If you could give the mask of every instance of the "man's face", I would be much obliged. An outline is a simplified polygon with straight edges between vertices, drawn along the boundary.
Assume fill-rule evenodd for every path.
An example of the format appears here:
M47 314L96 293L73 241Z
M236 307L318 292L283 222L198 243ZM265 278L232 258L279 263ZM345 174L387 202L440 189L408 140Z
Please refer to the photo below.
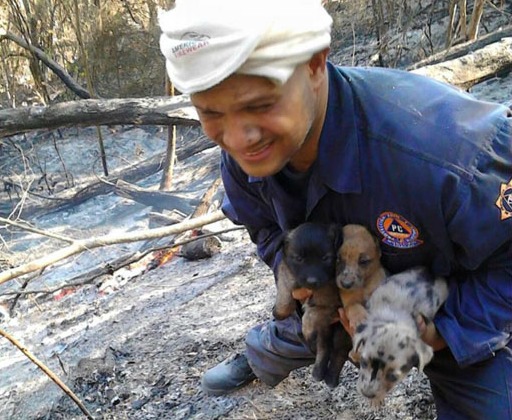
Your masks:
M296 169L301 170L304 162L307 141L312 130L318 123L318 89L313 81L307 64L298 67L288 81L282 86L277 86L266 78L246 75L233 75L211 89L191 95L191 101L196 108L205 134L232 156L247 175L262 177L275 174L290 162ZM314 161L315 156L306 156L306 160Z

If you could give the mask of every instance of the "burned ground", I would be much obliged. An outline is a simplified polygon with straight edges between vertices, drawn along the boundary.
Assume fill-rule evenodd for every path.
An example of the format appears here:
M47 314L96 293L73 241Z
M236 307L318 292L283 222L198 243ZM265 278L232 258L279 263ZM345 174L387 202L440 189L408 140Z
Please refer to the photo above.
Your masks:
M190 261L178 256L152 270L136 267L104 275L67 292L21 296L10 315L13 297L4 293L20 288L14 280L0 287L0 328L13 335L50 368L71 388L97 419L366 419L435 419L435 411L427 377L414 371L391 393L381 411L372 409L355 391L356 369L349 363L343 368L340 386L333 390L311 379L311 366L300 369L273 389L258 381L226 397L208 397L200 390L199 383L202 373L235 352L243 351L246 332L253 326L269 319L275 294L273 274L256 256L255 248L244 229L221 234L222 247L220 252L207 259ZM0 167L4 176L27 175L27 163L33 172L28 175L40 183L44 193L47 179L53 179L55 200L67 187L66 171L73 176L73 182L88 184L99 173L95 129L66 129L52 135L36 133L4 142L0 151ZM22 354L5 340L0 340L0 419L78 419L84 416L66 395ZM41 212L29 219L36 227L76 238L102 235L106 233L148 229L150 208L111 194L94 197L79 205L52 212ZM103 129L108 154L114 167L122 167L165 152L165 133L154 127L112 127ZM88 251L48 268L28 285L27 289L51 289L123 255L132 255L148 243L133 243ZM218 147L201 148L191 156L177 163L173 188L192 200L199 198L218 175ZM12 228L2 228L3 252L10 260L5 265L22 263L62 246L60 242ZM497 101L512 100L512 80L509 76L495 78L472 89L476 96ZM354 58L365 56L366 62L355 60L353 64L365 64L376 46L366 38L353 45L347 40L333 56L336 62L351 64ZM17 191L1 191L0 213L6 209L9 199L18 200ZM160 172L139 182L142 187L158 186ZM225 220L206 227L217 232L234 226ZM177 143L186 148L197 133L184 133ZM338 36L352 39L350 24ZM55 138L66 167L55 153ZM15 146L24 143L23 153Z

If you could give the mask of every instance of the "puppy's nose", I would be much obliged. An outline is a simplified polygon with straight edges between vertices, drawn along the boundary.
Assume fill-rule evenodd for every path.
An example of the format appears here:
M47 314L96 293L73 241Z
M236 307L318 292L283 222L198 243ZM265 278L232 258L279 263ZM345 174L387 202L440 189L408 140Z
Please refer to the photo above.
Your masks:
M307 277L306 281L308 285L314 286L318 284L319 282L317 278L312 276L308 277Z

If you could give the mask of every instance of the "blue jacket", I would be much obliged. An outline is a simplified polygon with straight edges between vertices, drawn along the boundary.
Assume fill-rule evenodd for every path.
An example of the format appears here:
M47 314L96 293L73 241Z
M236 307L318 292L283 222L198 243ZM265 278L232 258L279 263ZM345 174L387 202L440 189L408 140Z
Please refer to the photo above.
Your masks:
M435 324L461 366L484 360L508 343L512 336L512 114L506 106L479 101L467 94L440 82L403 71L377 68L343 68L328 63L329 83L328 109L320 140L318 157L312 168L306 200L290 195L274 177L256 178L247 176L230 156L223 152L221 168L226 194L223 211L233 222L245 225L257 247L259 255L274 271L280 258L280 243L283 232L305 221L365 224L380 238L384 265L393 273L419 264L429 266L435 274L449 277L451 295L436 317Z

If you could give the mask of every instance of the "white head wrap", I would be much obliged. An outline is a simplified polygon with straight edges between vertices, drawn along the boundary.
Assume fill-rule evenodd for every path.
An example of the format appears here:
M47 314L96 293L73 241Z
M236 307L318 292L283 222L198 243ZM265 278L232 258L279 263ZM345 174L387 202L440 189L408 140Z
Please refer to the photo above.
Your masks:
M297 65L307 62L313 54L329 46L332 19L321 4L320 0L177 0L174 9L159 12L159 22L162 32L160 40L160 48L166 59L166 66L170 79L182 93L192 93L205 90L217 84L234 73L264 76L283 84L288 80Z

